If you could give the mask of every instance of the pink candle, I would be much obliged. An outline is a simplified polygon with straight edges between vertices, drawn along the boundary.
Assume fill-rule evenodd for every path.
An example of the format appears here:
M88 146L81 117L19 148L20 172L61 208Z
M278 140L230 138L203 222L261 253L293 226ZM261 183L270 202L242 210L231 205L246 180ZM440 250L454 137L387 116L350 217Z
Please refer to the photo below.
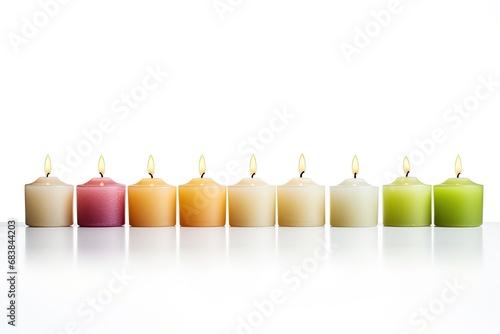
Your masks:
M99 160L98 168L101 178L93 178L85 184L77 185L77 219L78 225L85 227L107 227L120 226L124 225L125 217L125 185L117 183L111 179L103 177L104 171L104 160L102 155Z

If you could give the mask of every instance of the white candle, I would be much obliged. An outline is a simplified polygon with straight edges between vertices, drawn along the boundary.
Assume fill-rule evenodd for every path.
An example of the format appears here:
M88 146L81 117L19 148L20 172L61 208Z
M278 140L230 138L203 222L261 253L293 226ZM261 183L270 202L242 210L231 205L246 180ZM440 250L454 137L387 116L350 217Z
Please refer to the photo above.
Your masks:
M40 177L35 182L25 185L25 205L26 225L34 227L52 227L69 226L73 224L73 186L63 182L56 177L49 177L51 170L51 164L50 157L47 155L45 162L45 173L46 177Z
M318 185L310 179L302 177L305 171L305 159L303 153L299 160L299 169L300 177L294 178L284 185L278 186L277 190L278 206L278 222L279 226L291 226L295 227L302 226L323 226L325 223L325 191L324 186Z
M228 187L229 222L230 226L250 227L263 226L275 226L275 210L276 192L275 187L268 184L258 178L254 178L257 169L255 156L252 155L250 163L250 173L251 177L243 179L237 184Z
M340 227L369 227L378 225L378 188L369 184L365 181L357 178L359 167L358 161L355 155L352 164L352 170L354 177L343 181L339 185L330 187L330 220L331 226Z

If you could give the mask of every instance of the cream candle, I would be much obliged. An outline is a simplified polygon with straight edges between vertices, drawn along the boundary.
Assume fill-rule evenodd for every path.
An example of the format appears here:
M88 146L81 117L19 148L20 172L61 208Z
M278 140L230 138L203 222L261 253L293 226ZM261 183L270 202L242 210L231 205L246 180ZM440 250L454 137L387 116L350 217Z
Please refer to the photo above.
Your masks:
M79 226L86 227L111 227L124 225L125 219L125 185L117 183L110 178L104 177L105 166L103 157L101 155L98 164L98 170L101 178L93 178L86 183L77 186L77 220Z
M25 185L25 217L27 225L33 227L48 227L69 226L73 224L73 185L66 184L56 177L49 177L51 170L51 161L48 154L45 160L45 177L41 177L32 183Z
M410 162L405 156L403 165L405 176L397 178L393 183L383 186L383 224L386 226L429 226L431 223L431 186L421 183L416 177L408 177L410 170Z
M129 224L132 226L143 227L175 226L176 222L176 187L165 183L162 179L154 177L154 160L151 155L148 160L148 172L151 177L143 179L137 183L128 187Z
M330 187L330 220L331 226L338 227L369 227L378 225L378 187L374 187L363 180L358 178L359 166L357 156L353 156L352 167L353 178L345 180L337 186Z
M459 178L462 171L462 165L460 156L456 157L455 168L456 178L450 178L441 184L434 186L434 222L436 226L447 227L476 227L482 225L483 213L483 186L475 183L466 178Z
M275 226L275 210L276 194L275 186L271 186L258 178L254 178L257 168L256 160L253 154L250 161L250 173L251 177L243 179L237 184L228 187L229 226L251 227L258 226Z
M224 226L226 218L226 187L217 183L209 178L204 178L206 167L205 160L202 154L199 161L199 168L200 178L195 178L183 185L179 185L179 217L181 226L202 227Z
M325 223L325 191L324 186L319 185L308 178L303 178L306 168L304 155L302 154L299 160L299 177L291 179L288 183L277 187L278 213L278 222L279 226L291 226L295 227L302 226L323 226Z

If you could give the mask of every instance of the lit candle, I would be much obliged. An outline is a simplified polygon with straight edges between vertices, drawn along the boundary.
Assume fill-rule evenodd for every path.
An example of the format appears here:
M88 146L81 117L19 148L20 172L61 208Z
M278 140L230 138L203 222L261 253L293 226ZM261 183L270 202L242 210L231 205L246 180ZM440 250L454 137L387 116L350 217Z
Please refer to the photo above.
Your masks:
M104 176L105 167L103 158L101 155L98 164L99 178L93 178L86 183L77 186L77 224L83 227L111 227L124 225L125 207L125 185L117 183L111 179Z
M403 164L405 177L399 177L393 183L383 186L383 224L386 226L429 226L431 223L431 186L421 183L416 177L408 177L410 170L410 163L406 156Z
M291 179L288 183L277 187L278 211L278 226L323 226L325 223L325 191L324 186L318 185L308 178L303 178L306 168L304 155L302 154L299 160L299 177Z
M132 226L145 227L174 226L176 223L176 187L168 184L159 178L154 178L154 161L151 155L148 161L148 172L151 178L144 178L137 183L128 187L129 224Z
M275 209L276 193L275 186L271 186L258 178L254 178L257 169L255 156L253 154L250 161L250 173L251 177L243 179L238 183L228 188L229 222L230 226L250 227L259 226L275 226Z
M73 185L66 184L56 177L49 177L51 170L51 160L47 154L45 162L45 177L41 177L32 183L25 185L25 213L26 225L34 227L46 227L69 226L73 224Z
M192 179L190 182L179 186L179 214L181 226L202 227L224 226L226 218L226 187L217 183L209 178L204 178L206 167L205 160L202 154L199 161L199 169L200 177Z
M330 187L330 220L331 226L340 227L369 227L378 225L378 187L373 186L361 179L357 178L359 167L358 160L355 155L352 162L352 168L353 178L347 179L338 185Z
M434 186L434 222L436 226L447 227L476 227L482 225L483 215L483 185L477 184L466 178L459 178L462 171L462 165L460 156L457 156L455 166L456 178L450 178L441 184Z

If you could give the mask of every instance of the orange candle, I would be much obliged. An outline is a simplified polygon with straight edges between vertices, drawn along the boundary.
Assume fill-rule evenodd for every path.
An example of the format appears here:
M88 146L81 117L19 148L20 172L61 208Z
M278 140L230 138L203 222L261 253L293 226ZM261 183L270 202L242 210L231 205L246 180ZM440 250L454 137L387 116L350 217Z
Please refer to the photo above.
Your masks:
M129 225L139 227L150 227L173 226L176 224L176 187L168 184L159 178L154 178L154 161L151 155L148 161L148 172L151 178L144 178L137 183L128 187Z
M226 218L226 186L221 185L209 178L204 178L206 167L205 160L202 154L199 161L199 168L200 178L195 178L183 185L179 186L179 213L181 226L202 227L224 226Z

